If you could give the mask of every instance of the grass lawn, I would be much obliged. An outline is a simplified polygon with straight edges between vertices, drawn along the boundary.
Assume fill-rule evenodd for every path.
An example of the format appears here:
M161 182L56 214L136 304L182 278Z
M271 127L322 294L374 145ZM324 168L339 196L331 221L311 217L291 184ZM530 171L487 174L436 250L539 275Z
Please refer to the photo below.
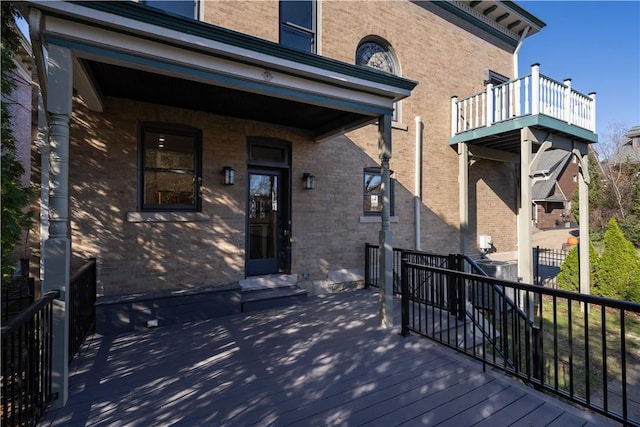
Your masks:
M605 381L609 392L615 392L615 380L622 381L622 361L625 360L627 377L640 369L640 315L636 313L625 313L623 320L619 310L606 309L590 304L587 318L579 303L572 303L570 307L568 301L558 299L554 310L552 297L544 296L542 310L543 324L543 342L545 362L545 375L544 382L582 398L590 397L595 393L602 390ZM624 352L623 349L622 322L624 322ZM586 342L586 330L588 334L588 346ZM556 327L554 331L554 316ZM585 357L588 351L589 358Z

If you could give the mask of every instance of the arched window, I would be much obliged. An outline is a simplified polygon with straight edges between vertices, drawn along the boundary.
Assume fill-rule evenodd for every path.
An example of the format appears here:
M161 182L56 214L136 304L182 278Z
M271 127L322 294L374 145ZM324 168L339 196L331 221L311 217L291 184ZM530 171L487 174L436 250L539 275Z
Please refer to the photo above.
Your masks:
M361 65L370 67L392 74L398 74L399 69L397 62L389 44L385 41L376 37L367 37L360 42L356 51L355 60L356 65ZM394 110L392 120L396 122L400 121L399 103L394 103Z

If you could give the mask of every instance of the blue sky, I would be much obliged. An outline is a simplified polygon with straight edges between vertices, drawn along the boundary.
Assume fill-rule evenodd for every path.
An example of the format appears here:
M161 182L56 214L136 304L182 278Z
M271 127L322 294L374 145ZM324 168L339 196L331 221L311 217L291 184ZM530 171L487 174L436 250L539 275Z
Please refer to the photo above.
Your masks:
M628 1L516 1L516 3L547 24L540 32L525 40L519 53L519 75L527 75L533 63L540 63L540 73L559 81L572 78L572 88L584 94L596 92L596 127L601 140L608 128L622 126L627 129L640 124L640 0Z

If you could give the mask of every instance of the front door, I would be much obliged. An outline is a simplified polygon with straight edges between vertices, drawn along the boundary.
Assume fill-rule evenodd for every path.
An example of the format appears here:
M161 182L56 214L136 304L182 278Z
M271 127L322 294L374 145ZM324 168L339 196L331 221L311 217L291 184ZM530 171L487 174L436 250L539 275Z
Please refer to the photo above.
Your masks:
M249 169L248 198L248 205L247 210L248 222L247 255L245 272L247 276L269 274L282 272L286 273L288 269L289 247L289 219L287 175L280 169L274 168Z

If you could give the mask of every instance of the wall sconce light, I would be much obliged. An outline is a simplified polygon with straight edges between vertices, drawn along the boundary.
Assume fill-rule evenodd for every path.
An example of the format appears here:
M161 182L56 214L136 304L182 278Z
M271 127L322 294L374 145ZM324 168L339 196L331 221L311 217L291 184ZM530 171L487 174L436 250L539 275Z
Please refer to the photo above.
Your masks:
M315 176L309 173L304 173L303 175L304 189L306 190L310 190L315 188Z
M235 171L232 167L226 166L223 168L224 180L224 185L234 185L235 181Z

